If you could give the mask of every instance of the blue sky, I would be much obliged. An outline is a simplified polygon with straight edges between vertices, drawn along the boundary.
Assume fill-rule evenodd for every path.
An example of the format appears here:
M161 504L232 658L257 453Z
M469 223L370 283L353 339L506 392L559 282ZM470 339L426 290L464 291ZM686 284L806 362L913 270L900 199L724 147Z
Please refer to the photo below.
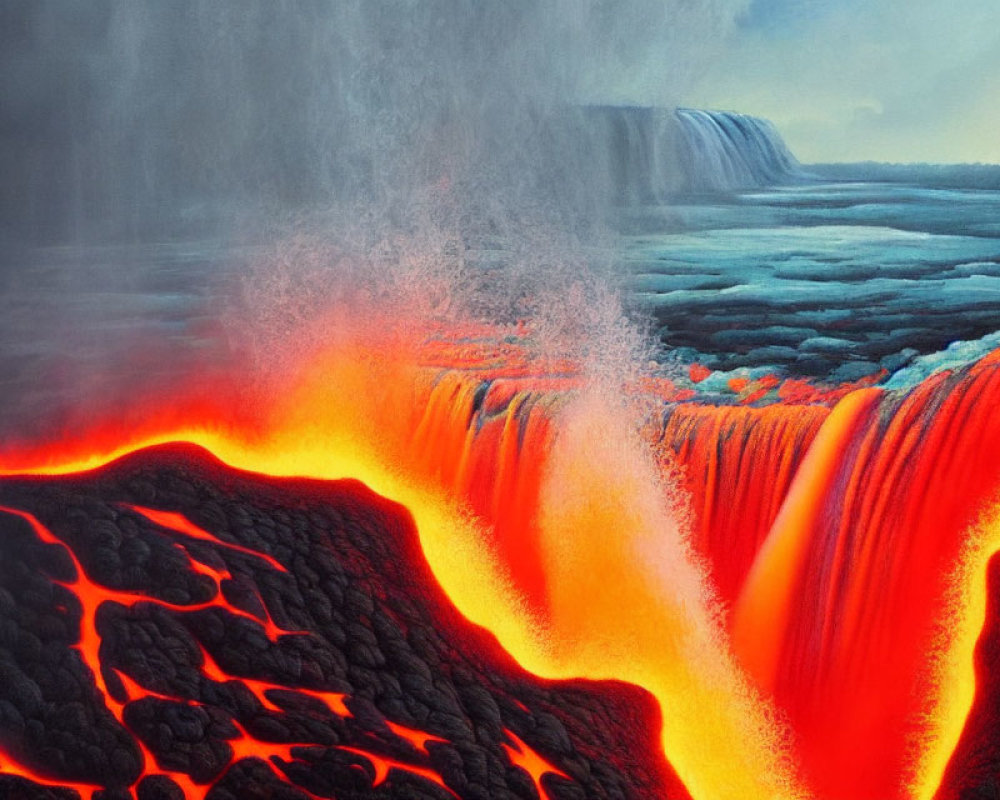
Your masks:
M792 33L831 13L836 6L846 5L850 0L782 0L753 0L745 12L738 17L737 24L747 30L761 30L785 34Z

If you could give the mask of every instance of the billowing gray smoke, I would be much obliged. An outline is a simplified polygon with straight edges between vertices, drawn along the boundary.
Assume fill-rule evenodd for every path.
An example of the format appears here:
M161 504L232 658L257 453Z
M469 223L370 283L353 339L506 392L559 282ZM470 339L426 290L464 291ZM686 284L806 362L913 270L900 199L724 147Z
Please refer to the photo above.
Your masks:
M0 5L0 171L0 209L7 236L34 241L143 240L166 233L185 233L262 215L269 219L332 206L376 213L386 224L405 216L417 197L446 194L466 220L485 230L527 219L573 230L592 224L605 197L606 159L566 117L565 106L587 102L670 104L702 59L709 59L746 0L505 0L499 3L476 0L174 0L170 2L5 0Z

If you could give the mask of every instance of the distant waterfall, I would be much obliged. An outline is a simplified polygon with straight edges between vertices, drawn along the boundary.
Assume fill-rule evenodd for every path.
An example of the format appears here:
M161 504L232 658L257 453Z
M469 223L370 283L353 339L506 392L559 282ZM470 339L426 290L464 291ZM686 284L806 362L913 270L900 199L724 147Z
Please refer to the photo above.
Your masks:
M588 109L590 122L605 144L616 204L629 206L666 203L671 196L681 193L722 192L797 181L806 177L774 126L766 120L736 113L683 109L595 106Z
M679 109L674 113L680 129L678 159L689 190L721 190L760 186L796 180L802 176L799 164L773 125L767 120L734 113Z

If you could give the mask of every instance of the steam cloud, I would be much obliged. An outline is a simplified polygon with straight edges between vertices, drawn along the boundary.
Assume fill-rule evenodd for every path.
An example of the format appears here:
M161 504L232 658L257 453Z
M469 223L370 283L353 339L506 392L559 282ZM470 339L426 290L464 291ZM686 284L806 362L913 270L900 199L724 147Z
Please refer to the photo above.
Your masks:
M671 104L717 49L746 7L746 0L519 0L487 4L468 0L355 0L337 3L192 0L144 4L113 0L70 5L56 0L9 0L0 7L2 109L0 113L0 236L7 311L0 333L19 375L3 401L12 428L68 408L85 417L149 382L153 390L237 357L249 363L276 359L279 344L337 335L330 325L357 327L370 309L391 316L536 320L542 346L583 355L603 373L617 372L643 355L645 343L622 317L609 269L615 245L608 225L614 173L605 139L590 134L581 109L587 103ZM220 331L219 317L237 321Z
M576 103L601 102L671 104L701 58L707 59L745 4L733 0L600 2L596 0L515 0L500 4L450 0L355 0L351 2L221 2L133 3L103 0L83 5L17 0L3 4L3 119L4 215L15 232L45 238L141 238L145 232L222 218L230 225L234 211L266 211L271 218L333 205L380 210L383 224L403 224L426 187L446 184L461 217L489 231L540 216L572 229L600 199L601 169L584 168L603 155L592 151L579 127L557 124L554 118Z
M565 285L583 280L585 268L608 266L612 244L606 227L611 177L609 155L578 117L581 103L671 104L724 42L747 0L513 0L499 4L461 0L352 0L348 2L215 2L134 3L116 0L69 4L53 0L9 0L1 6L0 212L8 304L23 309L25 292L45 310L0 332L6 341L74 355L81 338L91 344L87 369L36 366L27 383L55 382L55 393L83 395L82 380L107 385L125 350L134 352L147 322L162 319L162 307L132 300L163 292L159 257L79 249L93 244L213 241L222 251L198 252L172 266L187 303L170 321L185 328L173 349L191 352L191 320L217 315L220 273L249 273L250 309L238 315L278 328L328 299L362 291L412 306L466 311L507 320L540 312L578 328L581 308L561 311ZM59 262L24 248L53 244L77 247ZM588 306L606 291L603 278L583 291ZM198 330L196 359L219 336ZM263 254L226 249L229 242L264 246ZM94 300L85 307L65 296L80 289ZM59 332L39 325L42 317L61 320ZM290 267L289 249L299 255L301 266Z

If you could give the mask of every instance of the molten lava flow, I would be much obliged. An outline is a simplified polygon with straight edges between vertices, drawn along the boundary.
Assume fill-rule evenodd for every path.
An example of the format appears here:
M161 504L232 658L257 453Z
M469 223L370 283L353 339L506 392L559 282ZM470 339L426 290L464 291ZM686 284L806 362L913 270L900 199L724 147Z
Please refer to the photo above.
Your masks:
M851 395L840 403L826 420L812 444L768 537L753 562L753 567L745 580L733 620L733 641L736 652L761 686L770 692L775 689L777 664L784 645L784 634L789 618L797 610L792 595L797 577L806 566L806 547L823 511L822 502L829 493L845 449L845 441L856 435L863 422L863 413L869 412L878 399L878 390L868 390Z
M783 754L784 739L728 654L710 587L672 519L656 470L633 435L625 406L594 405L581 411L589 420L568 437L555 431L582 382L567 364L555 364L558 374L541 380L530 378L530 366L505 363L496 379L489 369L457 379L415 367L392 348L318 354L282 394L242 404L235 420L210 404L180 428L172 411L167 428L158 431L152 409L145 430L101 430L96 441L63 442L48 451L10 454L4 463L42 473L69 472L96 466L140 446L182 439L204 446L230 465L273 475L355 478L407 507L415 517L425 554L446 593L468 618L488 628L523 666L542 677L620 679L650 688L664 709L663 742L668 759L694 797L790 797L800 795ZM613 464L626 468L620 476L599 462L590 469L584 440L595 435L606 439ZM564 516L558 509L569 497L584 503ZM577 557L566 560L566 546L578 540ZM558 461L548 459L553 446L562 447Z
M1000 480L1000 422L992 411L1000 390L1000 371L989 359L959 376L938 375L905 396L893 397L869 389L842 399L818 433L743 587L733 619L735 649L760 686L773 693L798 734L800 761L820 797L932 797L972 701L972 645L982 626L986 559L1000 544L998 532L975 524L995 499Z
M193 538L224 546L234 551L246 554L262 559L273 568L281 572L287 572L286 568L270 555L262 553L231 543L225 542L193 524L180 514L155 510L134 505L126 505L125 507L149 520L155 524Z
M454 797L459 798L444 782L442 778L432 770L411 765L383 756L378 755L368 751L346 746L342 746L337 749L357 756L369 762L374 769L373 786L378 786L386 781L392 771L397 770L415 775L438 785Z
M422 731L411 729L390 721L386 721L387 727L398 737L406 740L416 749L429 756L427 745L434 742L445 743L446 739L428 734Z
M530 775L533 783L539 795L539 800L550 800L550 796L542 784L542 777L551 774L569 780L568 776L563 772L549 763L533 750L512 732L505 729L504 733L514 745L502 744L512 763L524 770Z
M416 366L392 347L356 346L315 355L279 394L252 398L236 412L210 404L179 420L175 409L161 420L153 408L146 426L135 430L100 429L95 435L37 450L6 454L7 472L65 473L99 465L136 447L178 439L197 442L226 463L265 474L357 479L408 508L416 521L426 557L442 587L465 616L489 629L524 667L545 678L619 679L649 688L662 706L664 752L694 798L929 798L935 791L973 699L972 650L986 611L982 585L986 557L1000 544L994 527L975 527L1000 487L1000 370L994 358L958 374L936 376L902 396L860 386L826 392L774 379L730 386L739 403L776 402L764 408L676 403L692 394L655 382L624 390L587 380L577 364L550 362L543 368L506 342L491 349L479 339L461 347L439 340L430 349L433 368ZM90 584L78 562L76 584L68 584L85 609L79 648L111 708L122 712L101 677L93 615L102 602L153 602L179 611L212 606L253 620L272 636L287 635L272 622L229 605L218 592L226 573L190 559L192 569L215 581L216 596L202 606L177 607ZM234 557L271 557L266 553L246 553L166 511L131 509L177 535L217 546ZM284 688L226 675L205 652L204 669L213 680L239 680L270 710L280 709L277 690ZM403 768L402 763L357 748L346 751L368 760L377 782ZM655 384L657 413L638 431L633 398ZM432 739L409 730L389 728L424 755ZM513 739L541 795L542 769ZM349 698L314 695L342 717ZM683 495L663 478L662 467L687 490Z
M220 684L234 681L248 689L266 709L282 713L283 709L268 698L267 692L287 690L289 688L282 685L241 676L235 677L221 669L206 649L200 647L202 659L201 670L205 677ZM353 716L346 704L347 693L323 692L296 687L295 693L320 700L334 715L345 719Z
M36 771L29 769L7 754L0 751L0 775L9 775L19 777L35 785L54 787L67 787L66 782L53 780ZM102 790L103 786L81 783L75 783L70 785L85 797L92 797L94 792Z
M679 481L687 493L693 514L691 542L697 553L708 561L712 581L724 603L733 606L762 543L775 520L804 457L830 410L821 405L793 406L779 404L758 408L697 406L681 406L671 409L662 425L649 430L668 466L679 466Z

